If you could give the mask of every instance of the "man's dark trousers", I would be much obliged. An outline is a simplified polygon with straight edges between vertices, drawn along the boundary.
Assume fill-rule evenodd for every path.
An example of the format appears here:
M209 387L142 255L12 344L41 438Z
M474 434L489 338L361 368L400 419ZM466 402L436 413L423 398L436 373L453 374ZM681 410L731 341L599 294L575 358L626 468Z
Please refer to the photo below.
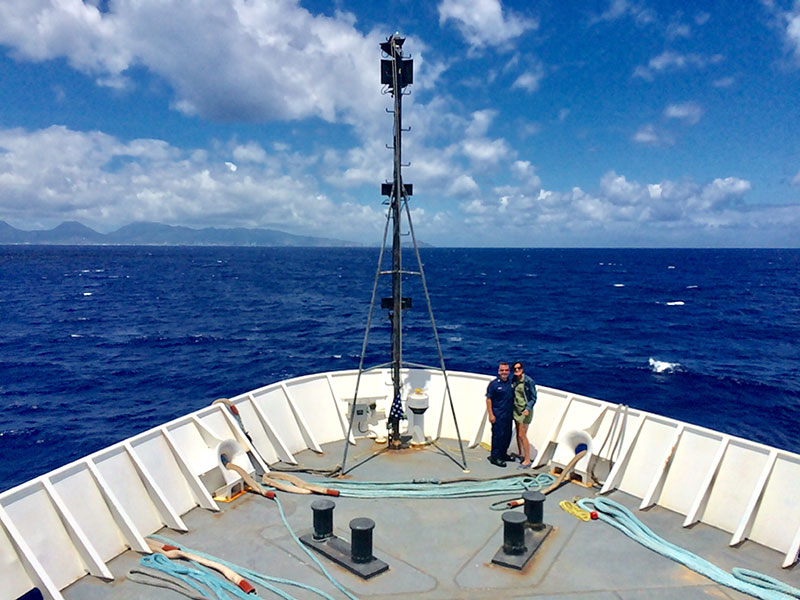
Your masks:
M512 434L512 412L507 414L495 412L495 421L492 425L491 450L490 455L492 459L501 460L505 460L511 440Z

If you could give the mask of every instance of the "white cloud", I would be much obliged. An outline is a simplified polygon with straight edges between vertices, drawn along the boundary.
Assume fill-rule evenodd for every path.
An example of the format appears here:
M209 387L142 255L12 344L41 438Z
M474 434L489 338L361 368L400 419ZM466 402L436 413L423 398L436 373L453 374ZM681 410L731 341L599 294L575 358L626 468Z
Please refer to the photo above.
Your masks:
M334 200L310 174L316 164L310 156L299 160L289 147L268 151L253 143L217 143L209 150L180 150L160 140L142 139L126 142L99 132L83 133L56 126L40 130L0 129L0 197L4 197L5 217L21 228L53 225L63 220L77 220L92 226L106 228L143 220L191 226L272 226L280 229L343 239L377 241L386 217L377 196L378 180L370 173L370 182L376 186L375 203L362 204L348 197ZM565 240L572 244L605 231L605 243L620 241L617 232L658 232L800 226L800 206L752 207L743 202L752 185L748 180L730 176L699 183L686 179L642 183L610 170L592 191L574 187L565 191L544 190L535 165L506 154L499 164L508 164L509 183L490 190L469 172L458 168L456 151L450 148L441 153L428 148L413 177L459 199L462 213L433 210L436 200L427 195L425 220L415 222L419 237L437 243L437 237L452 235L451 243L474 244L476 239L505 244L531 244L535 240ZM491 162L506 152L502 140L492 140L480 160ZM793 181L800 186L800 172ZM419 218L421 206L413 206ZM474 138L476 144L487 140Z
M492 140L485 138L474 138L465 140L461 143L461 150L466 157L477 167L490 167L498 164L506 159L514 153L508 144L504 139L500 138Z
M528 161L516 160L511 167L511 172L518 181L522 182L523 186L527 189L529 194L532 191L538 191L541 187L541 180L536 172L536 168Z
M664 112L665 117L671 119L677 119L689 124L696 124L702 116L704 111L698 103L689 101L684 103L668 105Z
M700 69L721 63L725 58L720 54L716 54L708 56L692 53L684 54L668 50L650 59L647 66L638 65L634 71L634 76L652 81L657 73L658 74L681 71L689 69Z
M541 64L536 64L525 71L516 78L512 85L512 89L519 88L531 93L537 91L545 74L544 69Z
M184 113L222 120L250 121L317 117L330 121L361 122L365 102L380 106L381 98L374 93L378 35L364 35L355 29L353 15L337 12L332 17L311 14L295 0L255 2L201 0L190 4L149 0L118 0L109 4L109 12L101 12L93 5L76 0L6 0L0 4L0 43L10 47L17 57L36 61L64 58L75 68L96 78L98 83L119 88L130 84L125 77L132 67L142 67L165 80L174 92L173 107ZM417 70L424 63L419 56Z
M780 222L779 216L794 224L800 223L800 205L789 207L752 207L744 204L744 197L751 188L750 182L736 177L717 178L705 183L697 183L687 179L679 181L666 180L655 183L639 183L611 170L601 178L596 193L588 192L578 187L563 192L523 186L504 186L481 198L462 203L461 207L466 213L465 222L479 235L504 227L508 229L508 239L524 244L543 236L552 240L554 235L569 234L573 242L586 234L596 235L598 231L606 232L606 244L611 240L620 243L614 232L640 239L643 232L649 232L649 243L678 232L716 231L720 228L746 230ZM512 171L523 174L532 173L532 167L523 161L517 161ZM515 215L525 215L522 219L508 219Z
M641 144L655 146L668 146L672 145L676 142L670 133L657 128L652 124L645 124L636 131L632 137L632 140Z
M796 2L793 9L784 13L785 27L785 38L792 50L796 59L800 60L800 3Z
M379 205L366 207L353 203L335 203L320 190L315 180L293 164L291 155L270 155L268 168L258 163L236 164L219 157L216 152L179 150L159 140L144 139L124 142L100 132L82 133L59 126L53 126L43 130L0 129L0 196L4 198L4 213L10 221L31 226L51 226L63 220L75 220L103 229L143 220L193 226L280 226L286 230L346 239L360 239L364 232L378 231L382 223ZM222 145L217 151L223 155L228 154L228 146Z
M787 49L792 55L798 65L800 65L800 2L795 0L792 7L786 10L779 6L773 0L761 0L762 5L770 16L772 21L772 25L780 34Z
M651 24L657 20L654 12L642 3L638 2L634 3L627 0L610 0L605 11L590 20L590 24L606 21L614 21L626 17L632 18L637 25L642 26Z
M233 157L240 162L265 163L267 162L267 156L266 152L259 144L252 142L242 145L237 145L233 150Z
M798 171L798 173L793 177L791 181L791 185L796 186L800 186L800 171Z
M712 83L713 86L719 88L727 88L732 86L735 82L735 78L728 76L729 77L724 77L714 80Z
M711 16L709 13L702 11L698 13L694 16L695 23L699 26L706 24L710 20Z
M453 179L452 183L447 190L446 193L451 196L472 195L479 190L479 186L470 175L462 174Z
M666 37L671 40L678 38L690 38L692 34L691 27L687 24L679 22L673 22L668 25L666 33Z
M492 122L497 115L497 110L486 109L484 110L476 111L472 113L472 120L467 127L466 131L466 135L470 137L480 137L486 135L487 132Z
M504 9L499 0L442 0L438 7L440 25L444 25L448 22L452 21L470 47L476 49L485 46L504 47L527 31L537 29L539 24L535 20Z

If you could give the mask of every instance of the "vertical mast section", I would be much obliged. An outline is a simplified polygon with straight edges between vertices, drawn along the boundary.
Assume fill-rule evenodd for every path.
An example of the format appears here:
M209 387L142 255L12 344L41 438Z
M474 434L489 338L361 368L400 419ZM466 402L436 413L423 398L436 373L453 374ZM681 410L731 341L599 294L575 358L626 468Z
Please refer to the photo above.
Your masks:
M389 147L394 153L392 182L381 184L381 195L388 197L386 219L363 341L343 453L341 471L343 475L378 455L382 450L363 460L357 465L348 470L347 465L348 447L356 442L352 436L357 410L362 416L375 409L375 403L369 409L363 399L359 404L359 390L363 373L374 369L392 367L393 396L388 417L389 449L403 448L399 430L399 422L403 417L401 369L405 366L427 369L437 369L429 366L403 362L402 347L402 311L411 307L411 298L402 297L402 275L420 275L437 351L447 399L449 403L461 455L461 462L437 445L438 450L466 471L467 464L437 330L434 318L423 267L412 222L408 201L413 192L413 185L402 180L402 97L407 86L413 83L413 61L402 54L404 39L395 34L379 45L385 56L381 61L381 82L384 87L383 93L391 93L394 100L394 110L388 111L394 115L393 145ZM364 369L364 365L380 276L392 274L392 297L380 299L381 308L390 311L389 315L392 325L392 349L391 362ZM419 272L403 271L401 251L401 221L404 209ZM393 223L392 248L392 270L382 271L390 219ZM418 405L414 415L423 414Z
M403 199L407 196L402 179L402 99L404 87L413 82L413 60L403 58L402 47L405 40L394 33L386 42L381 44L381 49L390 59L382 60L381 69L382 84L387 85L394 99L393 178L390 202L390 212L393 223L392 252L392 311L390 315L392 326L392 353L393 409L389 416L389 448L397 448L401 446L399 416L394 408L401 400L402 386L400 373L402 364L402 313L403 309L402 280L401 210Z

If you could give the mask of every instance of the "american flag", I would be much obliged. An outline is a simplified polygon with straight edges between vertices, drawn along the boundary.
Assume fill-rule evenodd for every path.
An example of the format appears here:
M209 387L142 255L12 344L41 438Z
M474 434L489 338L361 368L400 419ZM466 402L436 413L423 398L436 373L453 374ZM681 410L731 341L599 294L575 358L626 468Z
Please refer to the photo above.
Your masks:
M393 402L390 411L389 420L396 420L405 419L400 394L398 393Z

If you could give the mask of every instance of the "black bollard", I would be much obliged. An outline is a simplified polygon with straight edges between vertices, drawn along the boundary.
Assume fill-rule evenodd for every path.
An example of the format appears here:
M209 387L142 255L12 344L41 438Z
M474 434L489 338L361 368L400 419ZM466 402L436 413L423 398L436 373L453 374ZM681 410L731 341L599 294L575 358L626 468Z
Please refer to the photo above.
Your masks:
M502 518L504 525L504 532L503 551L508 554L513 555L523 554L526 550L525 541L525 528L526 520L525 515L518 512L510 511L503 512Z
M327 499L319 499L312 502L311 506L313 513L313 540L322 540L333 536L333 510L336 504L332 501Z
M373 560L372 549L372 535L375 523L371 518L361 517L350 520L351 538L351 558L354 563L366 563Z
M524 512L507 511L503 513L504 532L503 543L492 559L492 563L517 570L523 569L530 559L553 529L552 525L548 525L543 522L543 506L545 497L541 492L528 492L523 493L524 505Z
M527 519L527 524L534 530L538 531L544 529L543 516L543 510L546 497L543 493L536 491L527 491L523 493L524 507L524 512Z
M390 567L387 563L373 556L373 530L376 523L371 519L362 517L353 519L350 523L351 535L351 542L349 543L333 534L332 515L334 503L326 499L313 501L311 506L314 513L314 531L299 536L300 541L305 545L365 580L387 571Z

